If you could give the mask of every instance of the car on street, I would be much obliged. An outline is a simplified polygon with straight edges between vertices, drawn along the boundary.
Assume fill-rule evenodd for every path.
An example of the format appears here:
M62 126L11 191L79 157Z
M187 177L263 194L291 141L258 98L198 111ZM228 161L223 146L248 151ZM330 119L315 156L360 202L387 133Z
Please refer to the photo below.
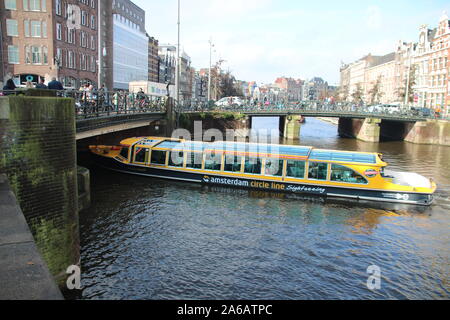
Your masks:
M429 117L433 116L433 112L429 108L421 107L411 107L411 112L413 115L425 117Z
M239 106L243 106L244 104L243 100L239 97L224 97L215 103L216 106L220 107Z

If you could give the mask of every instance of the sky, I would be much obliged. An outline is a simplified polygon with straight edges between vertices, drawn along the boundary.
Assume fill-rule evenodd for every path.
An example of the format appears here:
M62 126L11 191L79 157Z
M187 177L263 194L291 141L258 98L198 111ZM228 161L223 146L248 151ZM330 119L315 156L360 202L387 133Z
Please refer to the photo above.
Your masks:
M347 63L352 62L369 53L376 55L383 55L394 51L399 41L418 41L418 32L421 25L426 24L431 28L436 27L444 10L450 16L450 2L446 0L378 0L305 1L301 0L180 0L181 23L180 28L180 47L191 57L192 65L196 69L209 67L209 38L214 44L213 61L224 60L223 68L233 73L237 79L262 83L273 83L277 77L284 76L303 79L309 79L316 76L320 77L332 84L339 84L339 69L342 62ZM177 44L177 0L131 0L146 11L146 27L148 34L159 40L160 44Z

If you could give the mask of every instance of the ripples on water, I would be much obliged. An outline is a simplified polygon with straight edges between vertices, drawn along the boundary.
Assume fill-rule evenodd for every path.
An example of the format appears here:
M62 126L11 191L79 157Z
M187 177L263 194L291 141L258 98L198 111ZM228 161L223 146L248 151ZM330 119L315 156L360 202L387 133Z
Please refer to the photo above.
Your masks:
M302 127L302 144L325 148L382 152L393 168L417 172L435 179L439 186L436 204L430 208L399 207L387 208L371 203L366 204L277 194L267 194L236 189L203 187L192 184L175 182L111 173L95 168L91 170L93 201L92 207L81 215L83 299L441 299L450 297L449 271L450 147L427 146L396 142L372 144L350 139L338 139L336 126L309 118L307 124ZM374 292L367 289L367 266L377 264L382 270L382 289Z

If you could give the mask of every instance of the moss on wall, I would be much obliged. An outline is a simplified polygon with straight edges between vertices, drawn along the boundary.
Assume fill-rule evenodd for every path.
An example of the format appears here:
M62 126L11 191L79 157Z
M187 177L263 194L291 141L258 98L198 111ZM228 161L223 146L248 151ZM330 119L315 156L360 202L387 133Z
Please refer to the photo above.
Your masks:
M2 98L0 108L9 108L9 117L0 130L0 146L3 152L0 160L0 170L7 174L12 189L15 194L35 238L37 245L53 276L62 284L67 266L79 263L79 247L77 195L75 125L74 103L72 99L66 99L42 97L16 96Z

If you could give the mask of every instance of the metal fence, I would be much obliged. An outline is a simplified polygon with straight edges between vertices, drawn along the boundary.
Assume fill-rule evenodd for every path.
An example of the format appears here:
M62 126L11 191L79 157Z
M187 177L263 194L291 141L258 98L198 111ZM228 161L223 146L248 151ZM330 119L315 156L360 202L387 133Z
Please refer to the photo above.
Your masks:
M319 101L304 101L284 103L257 103L248 101L241 105L218 106L211 102L207 102L191 100L176 102L174 110L179 113L214 112L236 112L250 114L289 114L293 113L309 115L340 117L344 116L367 117L378 117L388 119L414 120L441 119L450 121L450 115L438 113L431 109L408 106L376 105L359 105L352 103L327 103ZM142 93L132 93L124 91L105 91L101 90L84 91L78 90L64 90L60 91L48 90L40 90L43 95L51 95L59 97L67 97L75 99L75 112L78 119L83 119L127 114L146 113L165 113L168 101L166 96L155 96ZM0 96L28 94L26 90L19 89L11 91L5 90L0 91Z
M190 113L211 111L218 112L237 112L251 114L286 114L295 113L307 115L323 115L339 117L345 115L363 117L375 117L401 119L407 120L408 119L437 119L450 120L449 116L427 108L418 108L410 106L376 105L358 105L351 103L327 103L316 101L299 101L301 102L279 103L269 103L263 104L259 103L239 105L221 106L202 104L185 103L181 108L182 112Z
M94 90L90 91L70 90L63 90L59 91L53 90L37 90L34 92L27 92L28 90L17 89L15 90L0 90L0 96L22 95L39 96L51 96L69 98L73 98L75 102L75 111L77 119L83 119L97 117L102 117L121 114L146 113L165 113L166 109L167 97L147 95L142 93L131 93L123 91L110 91Z
M166 109L167 97L147 95L142 93L131 93L123 91L81 91L73 90L69 91L65 90L57 93L59 97L67 97L75 99L75 109L77 118L82 118L97 117L123 114L144 113L165 113Z

